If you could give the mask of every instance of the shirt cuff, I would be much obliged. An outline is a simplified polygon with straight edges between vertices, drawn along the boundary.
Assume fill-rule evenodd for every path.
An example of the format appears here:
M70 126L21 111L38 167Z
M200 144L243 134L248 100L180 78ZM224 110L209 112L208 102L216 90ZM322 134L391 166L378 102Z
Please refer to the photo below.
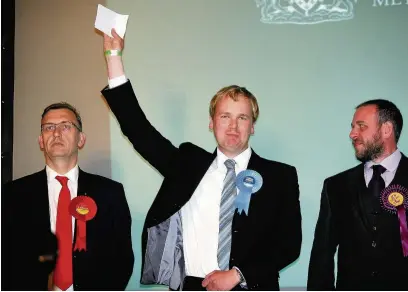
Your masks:
M108 79L109 88L111 89L119 86L127 82L127 79L125 75L123 75L110 79Z
M239 268L235 266L232 267L235 269L236 269L240 277L240 282L239 284L241 288L248 289L248 286L245 278Z

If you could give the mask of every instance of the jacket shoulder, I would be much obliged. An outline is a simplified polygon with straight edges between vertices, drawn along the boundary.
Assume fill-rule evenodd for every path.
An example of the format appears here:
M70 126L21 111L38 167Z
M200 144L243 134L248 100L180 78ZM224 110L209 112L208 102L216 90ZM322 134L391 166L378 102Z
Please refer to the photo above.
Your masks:
M182 153L188 156L192 156L191 155L200 157L208 157L212 155L211 153L200 147L190 142L185 142L181 144L180 144L179 148Z
M123 184L119 182L110 178L108 178L104 176L83 171L81 171L84 176L85 174L86 179L91 182L97 184L108 186L121 187L122 185Z
M265 165L267 169L272 169L276 171L285 173L289 172L296 173L297 171L295 166L285 163L278 161L268 159L258 156L260 158L260 162Z
M3 187L7 189L11 189L21 187L27 187L32 181L36 181L42 177L46 177L46 175L45 170L42 170L35 173L30 174L14 180L8 182L3 185Z
M350 176L351 175L355 173L360 169L361 169L363 165L361 164L359 164L359 165L343 171L332 176L326 178L325 181L326 182L335 182L347 180Z

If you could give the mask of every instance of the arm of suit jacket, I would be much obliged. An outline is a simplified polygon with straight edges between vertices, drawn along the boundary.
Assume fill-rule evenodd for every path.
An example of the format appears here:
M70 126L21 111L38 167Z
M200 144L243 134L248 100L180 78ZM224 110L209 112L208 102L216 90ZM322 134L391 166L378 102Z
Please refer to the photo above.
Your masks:
M2 213L1 211L2 223L1 230L2 234L1 255L2 255L1 290L15 290L19 288L15 286L18 280L18 270L16 266L20 259L18 259L19 254L17 252L18 249L16 245L18 242L15 237L13 233L12 223L13 219L13 206L15 202L12 201L12 195L10 189L10 183L2 185L1 199L2 203Z
M114 88L110 89L106 87L101 91L112 111L119 123L122 131L132 144L135 150L155 168L165 177L169 175L172 171L173 161L177 161L178 157L178 148L176 147L156 130L147 119L138 102L130 81L124 84Z
M38 260L40 255L49 254L55 254L56 250L56 237L50 233L49 235L47 231L37 229L32 227L27 220L33 211L30 209L31 203L21 196L21 190L17 189L14 182L10 182L2 186L2 267L1 290L47 290L48 275L54 267L54 262L48 262L42 263ZM35 195L35 193L30 193L30 195Z
M112 284L112 287L105 287L112 290L125 290L128 284L130 278L133 272L134 260L134 255L132 247L131 232L131 224L132 220L122 184L118 184L118 188L115 192L115 200L112 201L112 208L114 208L115 218L113 224L113 229L115 240L115 254L116 263L112 263L112 273L109 280Z
M266 240L261 233L255 250L251 251L251 255L249 259L241 265L238 266L246 280L249 289L257 289L268 290L268 281L270 281L271 277L276 276L277 281L279 271L293 262L298 258L300 254L302 238L301 221L301 214L299 200L299 189L296 169L293 167L285 168L282 180L282 184L286 181L285 186L287 192L278 195L281 199L279 208L277 208L280 213L275 217L280 219L274 226L278 226L276 230L272 230L275 247L271 248L270 240Z
M325 180L321 196L321 202L318 220L316 226L313 245L310 258L307 288L309 290L334 290L334 256L338 242L337 236L335 232L334 220L333 217L331 204L328 193L328 180Z

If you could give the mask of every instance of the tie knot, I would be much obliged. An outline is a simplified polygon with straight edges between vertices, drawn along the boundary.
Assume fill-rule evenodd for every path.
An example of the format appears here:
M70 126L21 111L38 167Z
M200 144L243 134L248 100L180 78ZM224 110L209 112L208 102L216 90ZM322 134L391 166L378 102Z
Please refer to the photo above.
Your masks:
M234 169L235 165L235 161L232 159L227 159L224 163L228 170L233 169Z
M67 186L68 178L64 176L56 176L56 178L60 183L62 186Z
M373 165L372 167L373 171L373 175L380 175L386 171L386 168L381 165Z

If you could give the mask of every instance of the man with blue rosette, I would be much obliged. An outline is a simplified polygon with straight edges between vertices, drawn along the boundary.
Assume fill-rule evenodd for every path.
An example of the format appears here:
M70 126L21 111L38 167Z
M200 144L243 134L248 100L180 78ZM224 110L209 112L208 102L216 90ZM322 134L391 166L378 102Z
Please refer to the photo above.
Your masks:
M407 219L408 197L408 158L396 147L404 124L400 110L392 102L381 99L367 101L357 106L352 122L350 135L357 159L363 162L355 167L326 179L322 189L320 212L315 231L315 236L311 253L307 286L308 290L368 290L379 291L408 290L408 238ZM337 279L335 279L334 255L337 249L338 254L337 261Z
M146 217L142 237L142 265L141 284L161 284L169 286L173 290L279 290L279 271L295 261L299 256L302 238L297 173L294 167L259 157L248 145L249 138L254 132L254 127L259 111L256 99L246 88L234 85L224 87L215 94L210 104L210 128L217 142L217 148L212 154L191 143L182 143L178 148L159 133L149 122L138 103L130 82L125 76L122 61L123 40L112 30L113 38L104 34L104 47L108 70L109 84L102 93L118 121L123 132L138 153L164 176L164 181Z

